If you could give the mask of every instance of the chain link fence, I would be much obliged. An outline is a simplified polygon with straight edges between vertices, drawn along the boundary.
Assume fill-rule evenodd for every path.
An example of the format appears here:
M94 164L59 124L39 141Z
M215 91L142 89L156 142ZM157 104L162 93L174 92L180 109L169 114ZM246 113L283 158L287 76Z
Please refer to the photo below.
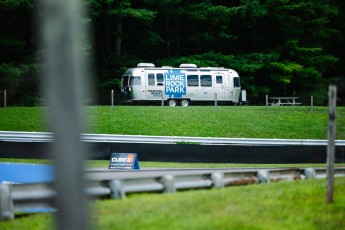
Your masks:
M107 91L92 92L89 97L85 98L84 104L91 106L135 106L139 105L144 106L162 106L162 100L159 99L155 101L132 101L124 96L122 94L120 91L112 90ZM9 90L0 90L0 107L38 107L47 105L43 96L44 95L31 95L21 92L16 92ZM319 97L310 95L312 96L296 96L296 103L301 106L327 106L327 96L323 97ZM245 101L241 98L239 103L236 105L257 106L265 106L266 104L266 95L252 96L247 94ZM215 101L191 101L190 106L226 106L233 105L233 103L227 103L220 101L213 100ZM345 98L337 98L337 106L345 106ZM270 105L273 102L270 98L275 95L268 95L267 97L269 101L267 101ZM164 105L167 106L167 102L163 101Z

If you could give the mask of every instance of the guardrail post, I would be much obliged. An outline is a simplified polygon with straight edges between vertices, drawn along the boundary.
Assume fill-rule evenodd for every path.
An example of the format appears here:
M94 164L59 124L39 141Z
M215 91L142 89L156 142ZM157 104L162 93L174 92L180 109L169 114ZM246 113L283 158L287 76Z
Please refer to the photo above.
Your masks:
M109 186L111 191L111 198L116 199L121 199L125 198L125 192L121 181L119 180L112 180L109 182Z
M327 157L327 182L326 203L328 204L333 202L334 184L334 168L335 148L336 126L336 97L337 91L336 86L331 85L329 88L328 98L329 100L329 110L328 131L328 136Z
M8 184L0 184L0 221L1 221L9 219L14 219L13 202L11 196L11 186Z
M311 179L316 178L316 172L314 168L306 168L305 170L304 168L304 173L305 179Z
M313 96L311 96L311 112L313 112L313 103L314 105L313 100Z
M222 173L212 173L211 177L213 185L213 187L218 188L223 188L224 186L224 174Z
M161 100L162 109L164 109L164 97L163 90L161 91L162 95L162 102Z
M215 93L215 106L217 106L217 93Z
M261 183L269 183L269 171L267 170L259 170L257 173L258 182Z
M161 178L161 181L164 186L164 188L163 192L166 193L175 193L176 191L176 189L174 181L174 176L170 175L166 175Z

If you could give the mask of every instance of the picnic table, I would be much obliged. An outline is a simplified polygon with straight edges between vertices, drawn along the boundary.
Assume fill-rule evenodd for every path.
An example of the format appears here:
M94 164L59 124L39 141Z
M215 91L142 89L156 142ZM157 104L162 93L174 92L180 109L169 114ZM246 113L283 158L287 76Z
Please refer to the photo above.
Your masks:
M295 101L299 98L297 97L269 97L271 98L268 98L272 100L272 103L268 103L271 104L273 106L279 106L290 105L294 106L296 105L300 105L301 103Z

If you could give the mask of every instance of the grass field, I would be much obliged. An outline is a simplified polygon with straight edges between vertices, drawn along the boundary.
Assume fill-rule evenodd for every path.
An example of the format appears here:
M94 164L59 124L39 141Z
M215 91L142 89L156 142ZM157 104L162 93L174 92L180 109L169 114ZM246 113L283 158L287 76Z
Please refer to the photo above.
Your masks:
M345 178L336 178L335 187L334 204L325 205L325 180L316 179L303 181L283 182L206 190L194 190L169 194L134 194L123 200L98 200L90 203L90 229L214 229L345 229ZM270 107L267 113L264 107L247 106L243 107L174 107L128 107L93 107L87 108L86 118L90 133L147 135L217 137L279 138L304 139L325 139L327 135L327 107L315 107L312 113L309 107ZM0 108L0 130L9 131L48 131L42 108ZM220 168L253 167L323 167L325 164L277 165L210 164L203 164L148 162L140 162L141 168ZM0 222L0 229L50 229L53 225L53 214L36 214L28 216L24 215L12 221ZM337 139L345 139L345 107L337 108ZM92 167L108 167L108 161L88 161L87 166ZM47 163L46 159L29 161L35 163ZM16 162L26 162L29 160L11 159ZM9 159L0 159L0 161L9 161Z
M85 119L88 126L87 133L110 134L148 135L171 136L219 137L240 138L275 138L298 139L327 139L328 107L315 107L312 113L309 107L298 106L292 107L285 106L277 107L270 107L267 113L264 106L220 106L216 107L210 106L172 107L148 106L101 106L97 107L85 107ZM48 131L44 116L44 109L32 107L34 108L0 108L0 130L7 131ZM345 107L337 107L337 139L345 139Z

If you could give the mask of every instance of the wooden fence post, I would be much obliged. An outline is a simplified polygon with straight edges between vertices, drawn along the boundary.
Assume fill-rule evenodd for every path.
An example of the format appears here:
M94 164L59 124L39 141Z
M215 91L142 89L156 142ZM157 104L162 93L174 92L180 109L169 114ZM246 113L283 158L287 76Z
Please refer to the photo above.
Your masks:
M111 106L114 106L114 90L111 90Z
M266 112L268 112L268 95L266 95L266 103L265 101L266 105Z
M336 98L337 92L336 86L330 85L332 86L329 86L328 98L329 104L329 110L328 131L328 136L327 157L327 174L326 203L329 204L333 202L334 186L334 173L335 149L336 127Z
M7 105L7 92L8 91L4 90L4 106L6 109Z

